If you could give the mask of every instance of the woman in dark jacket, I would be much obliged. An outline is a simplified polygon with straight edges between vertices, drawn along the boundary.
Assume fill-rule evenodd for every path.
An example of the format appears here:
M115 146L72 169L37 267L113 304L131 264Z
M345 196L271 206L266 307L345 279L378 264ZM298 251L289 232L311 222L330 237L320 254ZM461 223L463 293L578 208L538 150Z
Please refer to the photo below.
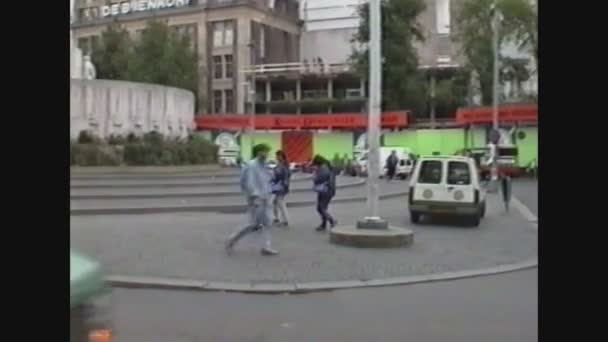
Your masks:
M284 152L280 150L276 152L277 165L274 170L274 175L272 181L272 186L274 197L273 203L274 223L280 226L287 227L288 225L288 215L285 198L289 192L289 187L291 172L290 174L289 163ZM278 216L280 212L281 217Z
M316 168L313 182L314 184L314 189L317 193L317 210L321 218L321 225L316 228L317 231L326 231L328 221L332 229L338 222L329 214L328 209L330 203L336 192L336 186L335 175L330 164L326 159L319 155L316 155L313 160L313 164Z

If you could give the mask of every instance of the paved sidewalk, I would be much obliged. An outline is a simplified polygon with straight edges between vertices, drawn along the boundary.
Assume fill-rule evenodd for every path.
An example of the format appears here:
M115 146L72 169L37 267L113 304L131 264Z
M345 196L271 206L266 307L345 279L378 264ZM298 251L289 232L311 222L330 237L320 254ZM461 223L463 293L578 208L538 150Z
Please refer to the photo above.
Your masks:
M254 235L237 247L235 255L227 256L223 250L224 239L244 222L244 215L233 215L209 213L97 216L85 216L71 217L71 246L101 261L107 268L108 274L250 283L254 282L279 283L375 279L380 278L438 273L498 266L523 261L537 256L537 234L515 209L510 215L504 214L499 201L494 197L489 197L487 216L478 228L436 224L425 224L413 227L415 233L414 244L408 248L384 250L355 249L330 245L326 234L313 232L319 220L313 208L297 208L290 211L292 228L285 230L276 227L273 232L274 245L282 252L278 257L260 257ZM381 215L393 224L410 226L405 198L381 201ZM352 224L366 213L365 203L335 204L329 210L344 224Z

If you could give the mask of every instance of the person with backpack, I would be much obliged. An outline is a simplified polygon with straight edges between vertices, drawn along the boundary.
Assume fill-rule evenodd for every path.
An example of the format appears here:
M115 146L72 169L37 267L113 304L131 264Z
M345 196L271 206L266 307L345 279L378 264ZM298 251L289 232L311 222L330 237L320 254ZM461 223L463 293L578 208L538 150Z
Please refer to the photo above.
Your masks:
M335 174L332 169L331 164L326 159L319 155L316 155L313 160L313 165L316 167L313 182L313 189L317 194L317 212L319 213L321 220L321 224L316 229L316 231L323 231L327 230L327 223L329 223L332 229L337 224L337 220L334 219L328 211L329 205L336 192L336 185Z
M271 245L271 239L269 230L271 225L270 211L271 212L270 202L272 194L271 185L271 175L268 169L267 158L270 147L265 144L258 144L253 147L253 151L254 159L248 162L246 167L242 171L240 179L241 189L246 197L247 205L248 223L239 230L230 236L226 242L225 248L228 253L232 251L237 242L250 233L260 230L263 238L263 243L261 247L261 255L277 255L278 251L274 250Z
M284 227L288 227L288 216L287 207L285 202L285 198L289 192L289 189L291 173L289 168L289 164L286 155L283 151L279 150L276 154L277 165L274 169L274 173L271 186L274 195L273 202L274 224Z

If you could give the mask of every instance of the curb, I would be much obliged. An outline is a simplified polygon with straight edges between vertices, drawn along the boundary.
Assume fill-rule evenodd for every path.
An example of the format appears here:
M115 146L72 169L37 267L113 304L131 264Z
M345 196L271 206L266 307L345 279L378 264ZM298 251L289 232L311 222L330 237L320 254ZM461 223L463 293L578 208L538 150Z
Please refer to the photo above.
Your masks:
M149 174L157 174L182 173L207 172L217 172L227 168L217 164L204 164L199 165L167 166L70 166L70 173L76 175L118 175Z
M239 177L239 172L209 173L200 172L198 173L183 172L184 173L164 174L148 174L144 173L134 174L121 174L111 175L107 174L91 175L82 174L69 176L71 180L80 180L84 181L89 180L136 180L140 179L153 180L171 179L182 178L216 178Z
M243 193L239 191L234 191L232 192L220 192L212 193L208 192L202 193L168 193L134 194L112 195L71 195L70 200L86 200L109 199L140 199L177 198L216 197L237 196ZM338 189L352 188L361 186L365 184L366 180L359 180L352 183L337 185ZM312 192L311 188L300 188L296 189L291 189L289 193L300 192Z
M195 206L176 206L154 207L128 208L98 208L76 209L70 209L70 216L99 215L108 215L141 214L164 213L193 212L217 212L226 214L241 213L245 212L247 208L246 204L239 204L235 205L217 205ZM331 203L349 203L366 201L368 197L347 197L343 198L336 198ZM317 201L311 200L306 201L286 202L288 208L303 207L315 205ZM400 192L388 194L380 195L378 199L383 200L407 196L408 192Z
M233 292L263 294L280 294L284 293L299 294L347 289L417 284L500 274L538 267L538 260L535 258L510 265L503 265L489 268L422 275L366 280L361 280L326 282L288 283L284 284L268 283L242 283L220 282L179 279L124 276L117 275L107 277L105 281L113 287L124 288L157 289L188 290Z
M238 175L234 175L235 179L230 181L202 182L166 183L150 183L128 184L130 183L122 184L75 184L77 185L70 184L70 189L113 189L120 188L124 189L129 188L142 188L155 187L160 188L183 187L204 187L225 186L239 184ZM292 179L291 182L294 183L304 181L308 181L312 179L312 175L306 175L308 176Z

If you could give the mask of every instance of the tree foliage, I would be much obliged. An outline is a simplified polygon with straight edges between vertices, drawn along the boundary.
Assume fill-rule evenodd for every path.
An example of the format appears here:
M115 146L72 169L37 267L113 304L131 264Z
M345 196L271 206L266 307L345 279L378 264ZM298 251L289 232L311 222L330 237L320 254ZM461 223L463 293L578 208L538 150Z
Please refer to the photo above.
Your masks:
M496 7L503 17L500 27L499 42L500 46L509 42L515 42L520 52L529 52L536 61L538 55L537 14L529 0L465 0L459 7L456 17L456 29L455 40L461 45L461 52L466 59L468 69L478 72L483 104L490 104L492 100L492 87L494 58L493 53L493 35L492 22L494 13L491 6L495 3Z
M132 42L127 31L117 24L112 24L101 34L100 45L93 46L92 57L92 61L96 67L97 73L97 77L101 79L106 79L123 80L127 79L127 72L131 58L131 54Z
M142 33L140 39L131 41L127 31L116 24L109 26L106 31L102 33L100 45L93 53L92 59L98 71L99 78L131 81L136 82L152 83L186 89L198 94L198 56L196 50L192 48L191 37L186 34L179 34L171 29L165 22L157 21L149 21L146 28Z
M382 53L383 57L382 80L383 108L388 110L401 109L409 109L416 113L422 113L426 110L427 90L427 83L418 69L418 56L414 43L425 41L421 26L418 21L418 17L425 9L425 2L421 0L385 0L381 2L382 24ZM354 36L352 42L360 47L353 52L350 58L351 62L364 79L368 77L369 57L369 4L361 4L358 10L361 20L358 31Z

